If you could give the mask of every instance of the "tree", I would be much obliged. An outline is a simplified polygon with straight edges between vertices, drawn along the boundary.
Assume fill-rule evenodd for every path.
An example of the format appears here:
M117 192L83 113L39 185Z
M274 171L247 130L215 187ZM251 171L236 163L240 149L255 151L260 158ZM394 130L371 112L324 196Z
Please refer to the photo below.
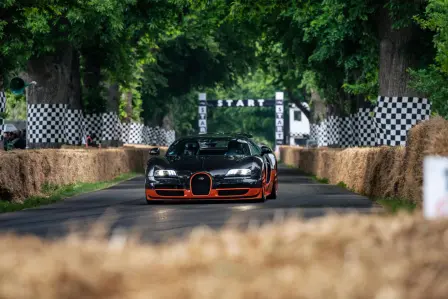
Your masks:
M311 2L281 1L258 1L255 7L244 1L234 1L232 17L248 18L262 31L260 39L266 44L261 49L271 51L273 45L279 44L285 57L284 61L296 68L296 71L283 69L283 74L289 74L281 79L285 88L292 98L302 92L298 87L304 87L324 99L328 106L342 113L354 106L350 103L361 97L373 100L377 95L390 96L411 96L417 94L409 88L409 76L406 70L411 66L427 64L431 53L428 41L432 35L420 30L412 21L412 16L421 13L425 5L424 1L384 0L379 2L354 0L345 1L339 0L327 0ZM310 74L314 79L313 86L308 86ZM267 57L273 57L268 52ZM303 74L309 74L307 79ZM415 48L416 43L421 45Z
M275 114L273 108L263 107L240 107L242 108L233 107L231 108L214 108L208 110L208 132L243 132L252 134L257 142L266 144L272 147L275 145ZM232 99L236 100L245 99L273 99L278 88L276 87L274 76L266 73L260 68L249 73L239 77L236 83L230 87L224 87L210 88L207 92L207 96L209 100L224 99Z
M193 5L189 11L184 16L177 30L170 31L162 37L162 41L157 48L154 63L146 65L141 92L143 101L143 117L146 124L156 126L167 125L169 129L175 122L172 118L174 107L179 105L181 99L193 101L190 92L206 89L220 84L224 86L231 86L237 79L238 75L246 73L255 62L255 35L245 23L235 24L225 18L229 12L228 1L219 0L203 4ZM196 106L197 97L192 103Z
M448 2L441 0L430 0L426 10L426 17L416 18L422 28L431 30L435 33L433 42L436 50L434 61L431 65L426 68L417 70L415 68L411 73L413 77L412 87L423 94L429 95L432 105L432 111L448 119L448 88L446 84L448 80Z
M21 6L18 5L16 0L0 1L0 92L7 83L10 72L15 71L22 68L27 59L30 54L32 46L26 33L22 30L21 25L25 20L25 16L20 13Z

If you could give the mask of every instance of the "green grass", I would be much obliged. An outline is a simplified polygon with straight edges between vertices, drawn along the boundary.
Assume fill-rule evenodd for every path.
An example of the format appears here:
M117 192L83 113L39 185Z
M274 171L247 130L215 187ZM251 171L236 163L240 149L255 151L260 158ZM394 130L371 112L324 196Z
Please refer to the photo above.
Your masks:
M140 174L134 173L127 173L118 176L112 180L94 183L77 183L63 186L59 186L52 184L44 184L41 189L42 195L38 196L34 196L27 199L22 203L14 203L0 200L0 213L17 211L25 209L32 208L57 202L70 197L84 193L92 192L110 187L118 183L138 176Z
M344 182L340 181L337 185L337 186L347 189L351 191L349 188Z
M416 204L410 201L402 199L394 198L369 198L373 201L380 205L389 212L394 214L403 211L413 212L417 208ZM321 178L311 174L302 171L303 174L311 177L314 181L325 184L329 184L329 180L326 178ZM356 193L355 191L348 187L346 183L341 181L335 185ZM289 168L296 168L295 166L289 165L285 165Z
M384 207L385 209L394 214L401 211L413 212L416 208L417 207L415 203L406 200L394 198L382 198L384 199L379 199L373 200Z
M417 208L416 204L410 201L402 199L396 198L369 198L373 201L377 203L386 209L389 213L395 214L402 211L413 212ZM328 179L324 178L320 178L314 175L311 175L312 179L316 181L322 183L327 184L329 183ZM336 185L343 188L356 193L356 192L348 187L347 184L341 181Z
M312 175L311 178L317 182L324 184L329 184L329 180L326 178L321 178L314 175Z

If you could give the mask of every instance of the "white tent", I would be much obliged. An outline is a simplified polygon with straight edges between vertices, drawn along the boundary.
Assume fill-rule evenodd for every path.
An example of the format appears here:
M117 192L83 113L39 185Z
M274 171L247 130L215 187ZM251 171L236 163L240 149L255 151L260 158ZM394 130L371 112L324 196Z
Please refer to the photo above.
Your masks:
M15 125L11 124L4 124L3 128L3 132L13 132L18 131L18 130Z

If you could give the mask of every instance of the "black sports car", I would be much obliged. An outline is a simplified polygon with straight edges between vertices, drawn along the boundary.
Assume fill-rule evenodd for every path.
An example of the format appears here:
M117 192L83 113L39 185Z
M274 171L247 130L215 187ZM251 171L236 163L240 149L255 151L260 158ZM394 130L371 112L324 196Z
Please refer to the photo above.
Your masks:
M146 199L148 203L158 200L207 199L239 199L261 201L268 199L275 199L278 187L277 168L277 160L271 149L266 146L260 147L251 140L252 136L244 134L221 134L205 135L180 138L170 145L165 156L161 157L159 148L151 149L150 153L152 157L147 161L145 188Z

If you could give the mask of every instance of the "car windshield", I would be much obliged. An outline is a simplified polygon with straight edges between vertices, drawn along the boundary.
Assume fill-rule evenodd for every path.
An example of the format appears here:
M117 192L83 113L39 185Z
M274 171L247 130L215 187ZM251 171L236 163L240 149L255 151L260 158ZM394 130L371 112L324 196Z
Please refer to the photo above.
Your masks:
M182 139L177 141L170 146L167 152L167 156L207 156L211 155L226 156L247 156L251 155L248 142L244 140L235 138L196 138L194 139Z

